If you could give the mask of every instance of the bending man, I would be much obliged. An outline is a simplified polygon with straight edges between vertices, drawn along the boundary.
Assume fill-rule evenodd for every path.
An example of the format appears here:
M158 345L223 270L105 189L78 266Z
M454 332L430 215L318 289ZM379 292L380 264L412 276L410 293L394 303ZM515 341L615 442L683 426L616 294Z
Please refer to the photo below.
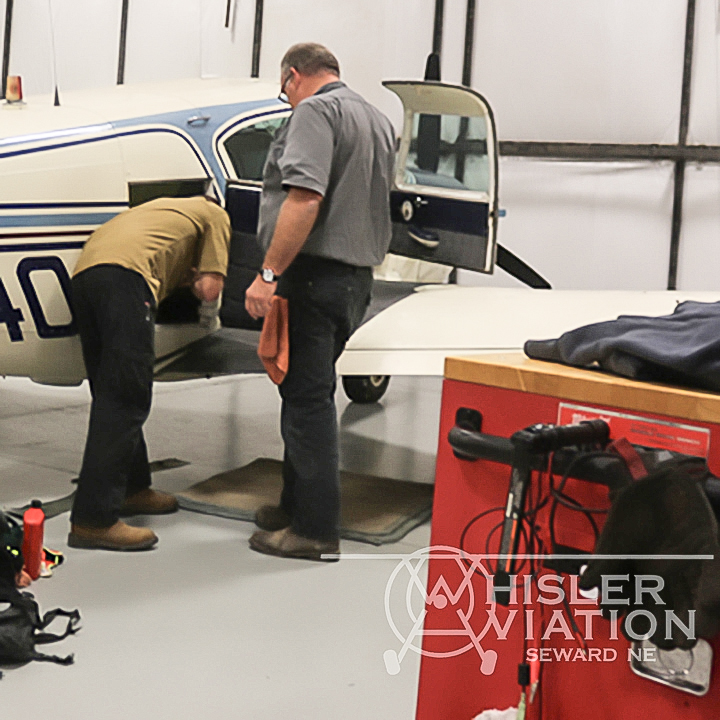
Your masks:
M210 199L201 196L190 198L159 198L122 213L95 231L86 242L72 278L73 302L92 398L89 427L78 487L72 511L68 544L73 547L131 550L145 550L157 543L157 536L149 529L130 526L119 520L121 515L170 513L178 509L175 497L152 490L147 451L142 429L150 411L152 396L155 315L158 302L180 285L190 283L197 298L212 303L220 296L227 267L230 226L228 215Z

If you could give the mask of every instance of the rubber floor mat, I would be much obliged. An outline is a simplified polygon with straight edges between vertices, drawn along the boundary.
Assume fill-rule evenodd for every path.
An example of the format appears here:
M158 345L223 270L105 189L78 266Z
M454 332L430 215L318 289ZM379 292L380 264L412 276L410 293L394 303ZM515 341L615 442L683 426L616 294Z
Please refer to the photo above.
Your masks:
M413 529L431 517L433 485L371 476L341 470L341 534L343 538L379 545L397 542ZM198 483L177 495L181 508L231 518L252 521L258 508L263 505L278 503L282 485L282 462L262 457L243 467L220 474Z

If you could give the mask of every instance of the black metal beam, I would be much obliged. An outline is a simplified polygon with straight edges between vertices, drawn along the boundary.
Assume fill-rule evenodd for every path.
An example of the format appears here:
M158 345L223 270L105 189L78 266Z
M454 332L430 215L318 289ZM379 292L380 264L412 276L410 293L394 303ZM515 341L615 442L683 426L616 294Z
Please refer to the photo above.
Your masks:
M677 290L677 274L682 223L682 216L684 189L685 171L686 164L682 159L675 164L674 175L673 198L673 206L671 226L671 240L670 245L667 290Z
M471 86L472 74L472 63L474 44L475 10L476 5L475 0L467 0L466 15L464 53L462 76L462 84L467 87ZM456 157L455 176L458 181L464 182L467 154L467 138L469 127L469 118L461 117L457 143L463 148L458 152Z
M692 66L694 47L695 15L696 0L688 0L686 20L684 58L681 97L680 123L678 144L680 148L686 147L689 123L691 92ZM674 181L673 206L667 290L675 290L677 286L677 273L681 234L685 171L685 160L680 160L675 164Z
M689 122L691 91L692 67L694 48L695 12L696 4L696 0L688 0L686 21L685 44L681 98L680 126L679 131L679 145L685 145L687 141Z
M504 156L559 160L584 161L659 161L711 163L720 162L720 146L694 145L634 144L516 141L499 141L499 153Z
M117 79L117 85L124 83L127 37L127 28L129 9L129 0L123 0L121 14L118 64Z
M252 60L251 77L255 78L259 77L260 57L262 40L263 20L264 0L256 0L254 30L252 56Z
M475 20L476 0L467 0L465 36L464 54L462 76L462 84L467 87L471 86L472 78L472 66L474 46Z
M14 0L6 0L3 47L2 72L2 97L6 97L7 83L7 78L9 71L9 67L11 40L13 7Z
M444 0L435 0L435 9L433 31L432 53L440 55L442 50L442 40L444 21Z

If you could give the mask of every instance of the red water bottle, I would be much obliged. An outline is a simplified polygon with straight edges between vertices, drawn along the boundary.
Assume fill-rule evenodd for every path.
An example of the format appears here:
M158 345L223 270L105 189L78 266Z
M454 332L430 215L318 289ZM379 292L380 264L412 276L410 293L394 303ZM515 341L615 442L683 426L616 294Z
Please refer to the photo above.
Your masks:
M25 512L23 518L23 540L22 549L25 565L25 570L34 581L40 576L43 551L44 523L45 517L41 500L32 500L31 505Z

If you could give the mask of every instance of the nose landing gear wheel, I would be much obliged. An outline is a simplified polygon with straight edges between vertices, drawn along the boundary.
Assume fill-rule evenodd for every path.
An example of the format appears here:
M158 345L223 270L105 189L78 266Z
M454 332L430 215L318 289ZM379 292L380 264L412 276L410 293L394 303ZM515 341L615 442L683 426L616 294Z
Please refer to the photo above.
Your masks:
M351 401L358 403L370 403L378 401L384 394L387 389L391 376L373 375L371 376L343 376L342 381L344 392Z

